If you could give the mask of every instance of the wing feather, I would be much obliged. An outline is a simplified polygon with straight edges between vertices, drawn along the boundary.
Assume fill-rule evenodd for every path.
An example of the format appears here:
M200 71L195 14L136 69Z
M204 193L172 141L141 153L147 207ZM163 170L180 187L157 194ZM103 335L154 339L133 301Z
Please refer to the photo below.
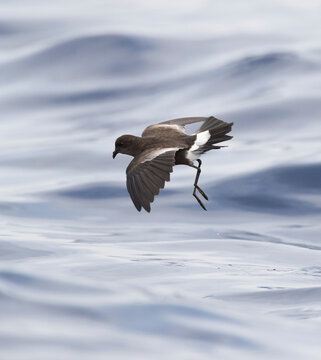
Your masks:
M151 171L153 171L159 177L163 180L165 181L169 181L170 179L169 172L166 171L166 168L165 170L159 167L160 166L155 166L151 165Z
M203 121L203 122L207 120L209 118L207 117L187 117L183 118L180 118L169 120L159 123L159 124L163 124L183 126L183 127L186 125Z
M170 129L176 132L183 134L185 134L185 125L186 125L203 121L204 122L209 118L207 117L188 117L184 118L179 118L171 120L169 120L148 126L142 133L142 137L151 136L155 136L159 135L160 130L163 129L163 131L167 131Z
M138 211L141 211L142 206L141 205L138 199L136 192L135 183L134 185L134 181L132 178L130 182L127 177L127 183L126 181L128 191L133 202L135 206Z
M146 151L134 158L126 170L127 176L127 188L131 198L137 210L141 211L142 206L147 212L150 212L150 203L154 201L154 196L159 194L160 189L164 188L165 182L170 180L170 174L173 170L173 166L175 165L175 154L178 149L169 148L166 152L166 148L160 152L160 148L153 151ZM155 156L153 159L153 153Z
M134 182L136 186L136 194L138 199L141 203L142 207L147 211L149 212L150 211L150 207L149 202L150 204L149 198L147 194L147 192L143 185L139 176L140 175L134 175L133 178L134 178Z
M161 122L159 123L148 126L143 132L142 135L143 137L150 136L155 136L159 135L159 131L163 128L163 130L168 131L169 128L174 131L186 134L185 127L186 126L194 123L203 122L203 123L197 132L207 131L206 130L219 128L223 125L227 124L223 121L218 119L213 116L208 117L190 117L178 118Z
M151 168L153 167L149 167L148 176L153 178L153 181L158 188L160 189L164 188L165 180L161 177L159 175L156 170L156 172L153 172L155 171Z
M138 179L140 186L141 191L145 192L144 193L144 196L145 198L149 203L153 201L154 197L154 195L151 189L151 188L150 184L145 182L143 173L140 173L135 175L135 178Z
M150 176L150 172L148 171L142 171L142 180L144 184L149 190L149 191L153 194L152 199L154 199L154 195L158 195L159 191L159 187L157 185L153 176Z

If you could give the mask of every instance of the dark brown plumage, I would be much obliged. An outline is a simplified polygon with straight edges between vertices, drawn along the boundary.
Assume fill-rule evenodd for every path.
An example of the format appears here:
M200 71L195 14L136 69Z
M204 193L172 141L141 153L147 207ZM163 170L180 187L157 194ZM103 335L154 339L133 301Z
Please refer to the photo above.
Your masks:
M146 211L150 212L150 203L153 202L154 198L165 185L165 181L170 181L170 174L173 170L174 165L184 164L196 168L197 172L194 184L194 188L193 195L197 200L204 210L207 210L196 194L196 189L207 200L207 196L197 184L201 169L201 161L199 158L202 154L210 150L222 148L216 144L230 139L233 137L226 134L231 131L233 123L227 123L212 116L210 117L196 117L176 119L149 126L144 130L141 137L129 135L124 135L118 138L115 143L115 150L113 153L113 159L119 153L130 155L134 158L126 169L127 179L127 189L135 206L138 211L143 207ZM184 126L190 124L197 122L203 122L200 128L192 135L186 135ZM193 165L195 160L198 161L198 166Z

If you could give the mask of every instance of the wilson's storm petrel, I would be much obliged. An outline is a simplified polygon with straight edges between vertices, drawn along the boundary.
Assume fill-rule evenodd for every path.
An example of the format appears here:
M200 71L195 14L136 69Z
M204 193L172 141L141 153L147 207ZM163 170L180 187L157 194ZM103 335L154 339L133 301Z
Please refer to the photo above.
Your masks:
M194 185L193 195L204 210L207 209L197 195L196 190L207 200L209 199L202 189L198 186L198 182L201 171L201 160L198 158L204 153L213 149L219 149L223 146L214 145L229 140L233 137L228 135L231 130L233 123L227 123L212 116L210 117L193 117L176 119L163 122L149 126L144 130L141 137L129 135L124 135L118 138L115 143L115 150L113 153L113 159L119 153L130 155L134 158L126 169L127 179L127 188L131 198L137 210L141 211L142 206L148 212L150 212L150 203L153 202L154 198L164 186L166 181L170 181L170 174L173 170L173 166L181 164L191 166L197 170ZM185 125L191 124L197 122L203 122L200 128L192 135L187 135L185 131ZM194 166L194 161L198 161L198 166Z

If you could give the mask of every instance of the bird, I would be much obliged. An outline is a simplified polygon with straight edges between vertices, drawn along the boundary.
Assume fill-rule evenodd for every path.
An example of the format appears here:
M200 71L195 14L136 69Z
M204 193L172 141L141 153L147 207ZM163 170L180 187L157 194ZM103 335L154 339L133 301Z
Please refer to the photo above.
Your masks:
M196 174L194 182L194 189L192 194L203 209L207 210L205 206L198 195L199 192L205 200L209 200L204 191L198 185L202 163L200 156L210 150L223 148L224 146L215 145L234 138L228 134L231 130L234 123L228 123L214 117L214 115L209 117L188 117L175 119L162 122L148 126L143 132L141 137L130 135L123 135L117 138L115 142L115 149L112 156L113 160L119 153L133 156L133 160L129 164L126 170L126 183L129 194L133 203L139 212L143 208L148 212L152 211L150 205L154 200L154 196L158 195L160 190L164 188L166 181L170 181L170 175L175 165L186 165L196 169ZM191 135L186 134L185 126L190 124L202 122L198 130ZM193 165L196 160L198 165Z

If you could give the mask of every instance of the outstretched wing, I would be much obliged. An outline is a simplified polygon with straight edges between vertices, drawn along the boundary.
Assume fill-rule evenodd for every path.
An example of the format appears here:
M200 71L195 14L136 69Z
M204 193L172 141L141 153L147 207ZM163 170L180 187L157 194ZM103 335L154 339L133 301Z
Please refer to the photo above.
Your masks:
M183 118L179 118L171 120L165 121L158 124L161 125L161 124L175 126L175 125L183 127L186 125L203 121L203 122L210 118L208 117L187 117Z
M170 180L170 174L173 170L173 166L175 165L175 154L178 148L166 148L162 149L157 149L150 151L151 150L146 151L134 158L127 168L126 172L127 176L127 188L131 198L137 210L141 211L142 206L147 212L150 212L150 203L154 201L154 196L159 194L160 189L164 188L165 182Z
M199 122L204 122L210 118L208 117L187 117L185 118L179 118L162 122L157 124L152 125L147 127L142 134L142 137L149 136L157 135L159 134L159 130L163 128L164 130L168 131L168 129L185 134L185 125L186 125Z

